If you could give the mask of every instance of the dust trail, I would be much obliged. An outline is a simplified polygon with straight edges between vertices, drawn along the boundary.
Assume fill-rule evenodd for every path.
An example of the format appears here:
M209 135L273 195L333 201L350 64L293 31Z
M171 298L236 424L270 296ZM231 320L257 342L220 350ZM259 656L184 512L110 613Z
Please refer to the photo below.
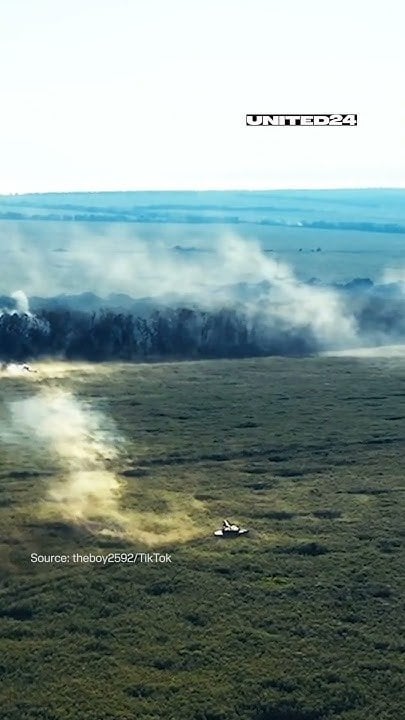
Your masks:
M103 363L79 362L63 360L56 360L51 358L47 360L36 361L34 366L37 373L37 379L41 381L46 380L59 380L68 379L77 382L83 382L95 376L107 376L117 374L118 363Z
M40 510L42 516L58 517L67 521L81 525L96 533L118 536L152 545L188 540L198 534L192 516L193 511L201 510L201 504L192 499L173 497L166 498L166 512L146 512L121 508L125 487L124 482L112 466L120 460L122 441L109 418L91 408L88 403L78 400L71 392L53 387L47 387L28 399L12 402L9 406L13 427L22 442L34 442L42 451L51 454L61 470L58 478L52 480L47 489L47 495Z
M102 430L101 417L84 403L80 402L69 392L54 388L47 388L30 398L10 404L14 426L28 433L43 445L45 451L49 451L57 460L62 472L62 481L49 487L49 498L63 505L64 513L74 519L83 519L92 514L104 516L116 511L119 484L113 473L107 469L107 460L115 458L117 454L112 442Z

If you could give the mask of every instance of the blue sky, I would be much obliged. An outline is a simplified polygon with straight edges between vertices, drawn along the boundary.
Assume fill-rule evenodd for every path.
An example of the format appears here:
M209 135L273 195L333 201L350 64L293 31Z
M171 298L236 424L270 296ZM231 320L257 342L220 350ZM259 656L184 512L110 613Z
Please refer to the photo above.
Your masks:
M0 0L0 53L2 109L0 123L0 193L84 190L333 187L380 186L405 187L405 106L404 95L405 45L405 4L400 0L338 0L146 0ZM358 112L358 128L246 128L243 115L256 112Z

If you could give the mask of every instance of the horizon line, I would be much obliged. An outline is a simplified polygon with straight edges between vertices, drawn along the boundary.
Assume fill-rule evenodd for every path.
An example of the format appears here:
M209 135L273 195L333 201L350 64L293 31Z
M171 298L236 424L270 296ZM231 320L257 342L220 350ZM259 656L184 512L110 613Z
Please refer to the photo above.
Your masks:
M186 188L166 189L118 189L76 190L50 190L19 192L0 193L0 198L7 198L37 195L62 195L77 194L142 193L203 193L216 192L220 193L241 192L245 193L274 192L301 192L356 191L375 190L392 191L405 190L405 186L339 186L317 187L285 187L271 188L267 187L257 188L217 188L219 187L184 189Z

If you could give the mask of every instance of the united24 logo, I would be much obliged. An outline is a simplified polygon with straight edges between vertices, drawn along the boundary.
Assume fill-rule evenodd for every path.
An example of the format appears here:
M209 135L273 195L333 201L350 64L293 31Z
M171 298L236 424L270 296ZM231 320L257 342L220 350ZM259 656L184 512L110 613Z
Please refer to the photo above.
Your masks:
M246 116L246 125L251 126L357 126L357 114L317 114L311 115L277 114L251 114Z

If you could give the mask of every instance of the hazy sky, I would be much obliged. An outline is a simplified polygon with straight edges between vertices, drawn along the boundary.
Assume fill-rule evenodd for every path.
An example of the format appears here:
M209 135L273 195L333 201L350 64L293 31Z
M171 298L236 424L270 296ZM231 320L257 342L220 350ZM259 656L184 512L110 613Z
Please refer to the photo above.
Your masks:
M0 72L1 86L0 193L87 190L392 186L405 187L405 3L401 0L111 0L0 0ZM359 127L283 128L245 127L244 115L252 113L359 113Z

